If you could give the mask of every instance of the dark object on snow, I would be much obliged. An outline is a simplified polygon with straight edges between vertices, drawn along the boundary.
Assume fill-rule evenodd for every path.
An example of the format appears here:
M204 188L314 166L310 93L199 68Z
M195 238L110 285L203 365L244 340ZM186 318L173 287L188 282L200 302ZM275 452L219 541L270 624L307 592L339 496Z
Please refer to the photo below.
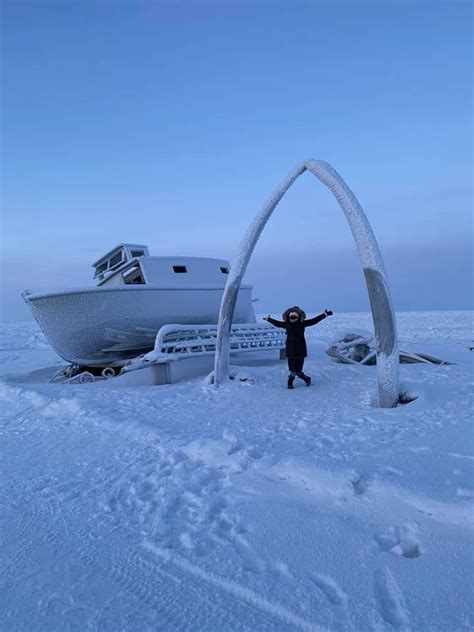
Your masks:
M265 320L277 327L285 329L287 334L286 345L286 356L288 360L289 377L288 378L288 388L292 390L295 377L296 375L305 382L306 386L311 385L311 378L303 373L304 360L307 355L307 347L305 337L305 329L318 323L328 316L332 315L332 311L326 309L323 313L311 319L306 319L306 313L299 306L294 306L284 311L282 316L283 320L279 321L268 316Z
M418 399L418 394L416 393L408 392L404 391L406 392L401 392L399 398L399 403L401 404L405 404L410 403Z
M288 364L289 373L288 382L288 388L293 388L293 383L296 375L301 379L307 383L307 380L312 380L303 373L303 369L305 357L299 358L287 358Z
M293 384L294 384L295 377L298 376L301 380L305 382L306 386L310 386L312 381L311 377L307 375L302 372L296 373L292 371L290 371L288 378L288 389L292 389L294 388Z
M376 354L374 338L368 333L348 333L331 341L326 348L326 353L337 362L352 364L376 365ZM444 365L454 364L424 353L415 353L399 350L399 359L400 363L420 363Z

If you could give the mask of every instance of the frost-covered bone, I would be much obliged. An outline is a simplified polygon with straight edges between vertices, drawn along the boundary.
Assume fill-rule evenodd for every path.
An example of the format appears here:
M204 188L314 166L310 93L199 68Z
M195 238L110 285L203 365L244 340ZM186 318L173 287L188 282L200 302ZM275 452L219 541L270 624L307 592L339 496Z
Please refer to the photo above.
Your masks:
M215 359L214 382L216 386L229 377L229 339L232 320L239 289L248 264L259 237L277 205L286 192L302 173L309 171L332 191L344 213L351 229L365 276L371 305L375 331L378 378L378 398L380 407L392 407L397 405L399 396L399 370L396 323L383 262L375 236L361 207L353 193L338 173L326 162L312 159L298 165L277 188L271 197L254 219L241 242L237 256L231 268L221 303Z
M359 332L360 333L351 332L335 338L330 341L326 348L326 353L337 361L344 363L352 363L375 364L374 338L371 334Z
M376 363L376 349L373 335L367 332L351 332L338 335L329 342L326 348L326 353L336 361L342 363L372 365ZM450 364L452 363L424 353L399 350L399 363ZM406 393L403 394L406 399ZM399 394L401 399L402 393Z

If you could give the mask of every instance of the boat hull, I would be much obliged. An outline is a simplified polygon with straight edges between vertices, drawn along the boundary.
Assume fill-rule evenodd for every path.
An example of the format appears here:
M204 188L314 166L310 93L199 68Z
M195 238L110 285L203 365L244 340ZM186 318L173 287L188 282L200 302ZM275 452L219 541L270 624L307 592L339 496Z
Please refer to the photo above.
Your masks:
M90 288L43 294L23 294L25 300L48 341L57 353L66 361L83 366L118 366L128 359L153 348L156 333L164 324L217 324L223 288L166 288L134 285L105 288ZM256 321L251 299L251 286L243 286L239 294L234 319L234 323L251 323Z

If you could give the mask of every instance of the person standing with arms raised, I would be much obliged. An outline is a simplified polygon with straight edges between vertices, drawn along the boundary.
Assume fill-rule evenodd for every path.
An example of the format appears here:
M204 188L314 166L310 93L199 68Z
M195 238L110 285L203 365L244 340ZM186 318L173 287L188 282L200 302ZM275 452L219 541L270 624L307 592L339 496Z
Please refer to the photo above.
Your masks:
M333 311L326 309L322 314L310 319L306 319L306 314L299 306L294 306L286 309L282 316L283 320L281 321L274 319L269 315L263 319L274 326L285 329L287 334L286 345L286 355L288 362L289 375L287 384L288 389L292 389L296 375L305 382L306 386L311 385L311 377L307 375L303 372L304 363L307 356L307 347L305 337L305 329L317 324L329 316L333 315Z

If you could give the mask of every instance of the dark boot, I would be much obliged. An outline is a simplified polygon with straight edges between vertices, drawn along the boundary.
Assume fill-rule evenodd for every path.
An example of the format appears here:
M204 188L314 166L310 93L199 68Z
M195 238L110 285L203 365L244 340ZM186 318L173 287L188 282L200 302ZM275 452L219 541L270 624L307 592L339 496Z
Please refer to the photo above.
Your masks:
M300 373L299 375L298 373L298 377L304 381L306 386L310 386L312 379L311 381L311 377L303 373Z
M293 385L295 377L293 373L292 375L291 372L288 377L288 385L287 383L288 389L293 389L294 387Z

